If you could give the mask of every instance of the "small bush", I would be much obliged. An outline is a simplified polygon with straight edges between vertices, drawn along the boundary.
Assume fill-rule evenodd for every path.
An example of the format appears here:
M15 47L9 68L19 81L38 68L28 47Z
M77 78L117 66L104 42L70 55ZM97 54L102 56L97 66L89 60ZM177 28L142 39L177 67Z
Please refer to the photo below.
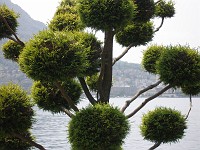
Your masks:
M92 27L92 28L105 31L106 30L114 29L118 28L122 26L131 19L134 13L134 9L133 4L131 0L97 0L93 1L89 0L79 0L78 3L78 9L82 22L88 27Z
M129 124L127 118L116 108L114 108L107 104L98 104L94 106L90 106L84 109L83 109L75 115L69 123L69 140L72 146L73 150L115 150L120 149L124 139L128 133L129 129Z
M181 46L177 45L179 46L167 46L165 51L162 54L156 66L157 71L160 76L160 78L165 84L169 84L175 87L177 86L177 87L193 85L200 82L200 56L197 50L191 48L187 46Z
M8 41L8 42L4 44L2 48L3 54L6 59L11 59L9 60L17 61L20 53L23 49L23 46L22 46L15 42L11 40Z
M0 136L0 150L31 150L33 146L28 143L24 142L17 138L8 137L4 138L1 138ZM31 135L25 135L26 137ZM32 137L29 138L33 139ZM26 132L29 134L28 132L30 131Z
M184 135L184 131L187 127L186 126L186 121L183 115L178 111L174 110L170 108L160 107L159 107L154 110L155 111L150 111L146 114L144 115L142 119L142 123L140 127L142 136L144 137L144 139L157 143L157 142L168 143L176 142L180 139L182 139Z
M50 82L59 81L63 81L67 78L71 77L75 77L81 75L87 66L86 54L84 52L84 46L78 43L78 40L74 38L74 33L66 32L55 32L46 30L41 32L28 42L20 55L19 60L20 69L25 73L31 78L37 81L45 81Z
M70 107L69 105L60 92L57 87L49 83L42 83L38 81L34 83L32 87L32 95L33 99L38 106L40 108L44 110L50 111L53 113L58 113L63 111L62 107L63 108L70 109ZM73 101L75 105L80 102L80 97L82 93L82 90L80 86L76 81L72 79L69 79L62 83L62 85L68 94L69 96Z
M158 3L155 8L155 16L163 18L167 18L167 17L169 18L174 16L175 12L174 3L171 1L168 2L162 1Z
M189 95L193 95L194 96L200 94L200 83L197 84L188 86L182 86L181 89L184 94Z
M150 73L157 74L156 67L157 61L158 61L160 57L162 52L165 50L164 46L161 46L153 45L149 47L148 46L147 50L145 50L143 55L142 64L143 68Z
M14 132L15 133L24 133L24 131L28 131L31 127L33 122L33 117L34 113L32 107L32 103L31 105L30 100L25 91L24 91L18 86L14 84L11 83L7 85L2 85L0 88L0 136L3 137L8 135Z
M116 35L116 41L123 46L130 46L128 45L133 44L133 46L145 45L146 44L150 41L152 40L153 36L153 26L151 22L146 22L148 23L135 23L129 24L123 28L118 31Z

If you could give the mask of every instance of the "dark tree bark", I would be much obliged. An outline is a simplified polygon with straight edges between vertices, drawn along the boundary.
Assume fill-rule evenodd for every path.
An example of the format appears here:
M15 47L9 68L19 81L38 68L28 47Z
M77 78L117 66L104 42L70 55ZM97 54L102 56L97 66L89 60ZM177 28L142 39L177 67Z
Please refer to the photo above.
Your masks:
M103 102L107 103L109 102L111 86L112 86L112 69L113 47L113 42L114 32L111 30L107 31L105 31L104 47L101 56L101 71L99 76L98 87L100 97L100 101Z

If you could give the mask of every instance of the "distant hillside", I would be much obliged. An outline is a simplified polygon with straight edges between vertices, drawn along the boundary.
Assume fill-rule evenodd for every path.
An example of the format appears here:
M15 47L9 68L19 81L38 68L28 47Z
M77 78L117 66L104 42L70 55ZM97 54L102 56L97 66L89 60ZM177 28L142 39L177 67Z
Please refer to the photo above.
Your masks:
M16 13L20 14L20 17L18 18L19 26L17 31L18 33L18 35L22 41L26 41L30 39L33 35L34 34L43 29L46 28L45 24L42 23L38 21L32 19L22 8L17 5L13 4L10 0L1 0L0 3L0 5L4 4L8 6L9 8L14 10ZM30 79L27 78L24 74L19 71L19 68L16 63L13 62L9 60L4 59L2 53L1 49L0 51L0 84L2 84L7 83L13 81L11 82L17 83L21 85L26 89L30 87L31 83ZM1 40L0 43L0 50L2 45L6 40Z

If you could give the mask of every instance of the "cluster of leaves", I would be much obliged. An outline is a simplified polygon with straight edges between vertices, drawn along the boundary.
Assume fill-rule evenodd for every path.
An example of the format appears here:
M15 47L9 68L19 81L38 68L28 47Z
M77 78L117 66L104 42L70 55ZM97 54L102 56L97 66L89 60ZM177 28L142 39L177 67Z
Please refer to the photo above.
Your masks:
M4 57L4 58L9 59L15 61L17 61L20 53L23 49L23 46L22 46L15 42L11 40L10 40L4 44L2 48L3 53Z
M113 150L120 149L121 146L123 142L123 140L126 136L129 130L129 124L127 118L123 115L125 114L121 113L119 109L113 107L108 104L97 104L94 106L87 106L89 107L83 109L75 115L72 119L69 124L69 140L72 145L72 148L75 150L83 149L84 150L90 149L97 150L107 149L108 150Z
M97 92L98 90L98 84L99 74L95 74L91 76L88 76L86 79L87 84L89 87L91 91Z
M84 25L82 23L78 14L78 12L76 8L76 4L75 1L67 0L63 0L57 9L57 10L54 15L54 16L50 22L48 26L50 30L57 31L77 31L81 30L80 31L84 29Z
M61 93L56 86L51 85L53 84L47 83L42 83L38 81L36 83L35 81L32 87L32 97L35 102L38 106L40 108L44 110L50 111L53 113L58 113L63 111L63 108L68 109L70 109L70 107L66 100L63 97ZM63 86L65 90L73 101L75 105L78 103L79 103L81 94L82 94L82 90L80 86L76 81L72 79L68 79L62 83L62 87Z
M155 11L155 7L154 0L134 0L134 4L136 5L136 13L133 18L133 22L146 22L150 21L150 20L154 15Z
M31 150L32 148L32 146L28 143L24 142L17 138L7 137L5 138L0 138L0 144L1 150ZM31 135L24 135L29 137L31 138L33 138L29 136Z
M0 18L0 40L4 38L8 38L7 37L12 35L13 34L8 28L5 23L3 19L4 18L7 22L11 29L12 29L15 33L18 25L17 20L18 16L14 11L9 9L6 5L0 5L0 13L1 17L4 17L2 18Z
M169 84L174 87L183 87L183 92L187 94L191 94L195 95L199 93L199 88L200 78L199 73L200 75L200 56L197 50L193 49L192 49L188 46L179 46L181 45L173 46L160 46L154 45L150 47L144 52L143 60L142 62L143 66L146 70L147 71L151 73L157 74L161 77L160 78L165 84ZM196 90L192 91L193 90L188 88L197 88Z
M95 29L104 31L107 30L111 30L116 29L122 26L129 21L132 17L134 13L134 5L132 1L130 0L116 0L118 1L110 0L97 0L93 1L89 0L79 0L78 3L79 3L78 8L80 16L82 21L87 27L91 27Z
M187 46L183 46L177 45L179 46L170 46L166 47L166 49L162 54L159 61L158 62L157 66L158 74L160 75L160 79L165 83L170 84L173 86L182 87L180 86L189 85L193 85L200 82L200 57L199 52Z
M169 143L176 142L181 139L182 139L184 135L184 131L187 127L186 125L186 121L184 117L179 111L164 107L159 107L152 111L150 111L142 117L142 123L140 127L142 136L144 137L144 139L157 143L158 142L165 143Z
M0 144L4 146L1 147L4 147L8 149L10 149L14 147L18 147L18 149L24 149L24 147L30 147L30 145L26 143L22 142L22 141L12 137L13 134L26 134L32 126L32 124L34 120L33 118L34 112L32 108L32 104L30 100L25 91L24 91L17 85L11 83L7 85L2 85L0 88Z
M166 18L170 18L174 16L175 12L174 3L171 1L167 2L163 0L159 2L155 9L155 16L157 17Z
M142 64L144 69L150 73L157 74L156 68L156 64L161 55L161 54L165 49L165 47L163 46L153 45L149 47L148 47L146 51L144 51L143 55Z
M44 30L46 31L42 31L27 43L19 58L19 63L21 70L25 73L31 78L35 80L52 82L57 81L63 81L67 79L65 78L80 76L85 69L87 65L86 56L83 50L84 49L83 45L79 44L75 38L73 33L67 32L69 33L63 32L55 32L48 30Z
M133 23L129 24L122 29L116 33L116 41L123 46L130 46L128 45L133 44L133 46L146 45L147 43L148 42L152 40L153 36L153 24L151 22L148 22L144 23Z

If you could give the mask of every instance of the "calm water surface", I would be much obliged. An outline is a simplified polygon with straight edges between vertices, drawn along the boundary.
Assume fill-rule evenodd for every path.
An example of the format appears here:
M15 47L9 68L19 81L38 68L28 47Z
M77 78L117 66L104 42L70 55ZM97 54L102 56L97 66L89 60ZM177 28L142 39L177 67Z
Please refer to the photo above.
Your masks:
M34 125L32 131L33 134L36 138L38 143L42 145L48 150L70 150L70 145L67 139L67 126L69 119L65 114L52 115L51 113L40 110L35 106L36 113L36 117L37 121ZM151 110L157 106L165 106L170 107L176 109L180 111L186 115L189 109L189 98L158 98L147 104L140 112L130 119L131 125L131 130L129 134L125 140L125 142L123 146L124 150L132 150L136 149L141 150L146 150L151 147L153 143L143 140L142 136L140 135L139 126L141 122L141 118L143 114ZM160 146L157 150L200 150L200 98L193 98L193 105L192 110L188 119L188 129L186 130L185 137L177 143L168 144L164 144ZM112 98L111 103L115 106L119 106L123 105L128 98ZM125 113L127 114L130 112L145 99L141 98L136 101L129 107ZM83 100L79 107L80 108L88 104L87 100Z

